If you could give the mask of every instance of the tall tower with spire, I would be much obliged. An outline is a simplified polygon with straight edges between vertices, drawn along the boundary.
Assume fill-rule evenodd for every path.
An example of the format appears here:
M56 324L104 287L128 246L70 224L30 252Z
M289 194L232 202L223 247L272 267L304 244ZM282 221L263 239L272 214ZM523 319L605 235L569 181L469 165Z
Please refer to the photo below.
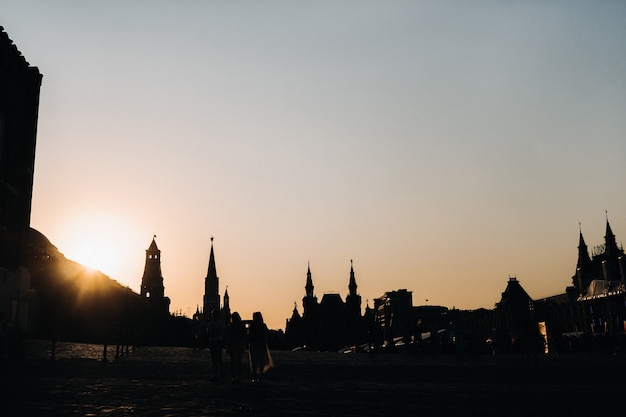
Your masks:
M314 287L310 267L310 263L308 263L307 270L307 277L305 287L305 296L303 299L303 317L308 318L315 317L318 305L317 298L314 294Z
M214 254L213 243L214 238L210 237L211 244L209 261L207 275L205 279L205 289L203 303L203 313L205 317L209 317L211 311L215 309L220 310L219 280L217 274Z
M146 301L146 305L162 313L169 313L169 309L170 299L164 296L164 281L161 270L161 253L155 241L156 235L155 235L149 247L146 251L144 272L142 278L140 294Z
M349 316L357 317L361 317L361 296L357 294L357 285L355 277L353 266L353 262L354 261L350 260L350 275L348 289L349 287L349 293L346 299L346 303L347 311Z

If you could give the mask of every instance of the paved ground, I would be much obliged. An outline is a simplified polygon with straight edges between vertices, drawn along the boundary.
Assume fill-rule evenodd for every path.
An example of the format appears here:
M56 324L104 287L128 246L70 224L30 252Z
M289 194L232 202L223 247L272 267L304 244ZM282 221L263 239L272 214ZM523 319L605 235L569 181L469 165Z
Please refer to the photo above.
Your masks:
M2 362L0 415L5 416L342 416L382 416L401 415L448 416L511 416L546 415L589 416L623 408L621 401L625 387L626 357L599 354L540 358L536 363L516 357L421 357L399 354L376 355L305 352L273 352L276 367L270 371L262 384L254 384L247 378L234 386L229 380L212 383L208 352L182 348L149 348L145 347L117 360L104 362L99 359L59 358L52 360L44 354L31 355L24 361Z

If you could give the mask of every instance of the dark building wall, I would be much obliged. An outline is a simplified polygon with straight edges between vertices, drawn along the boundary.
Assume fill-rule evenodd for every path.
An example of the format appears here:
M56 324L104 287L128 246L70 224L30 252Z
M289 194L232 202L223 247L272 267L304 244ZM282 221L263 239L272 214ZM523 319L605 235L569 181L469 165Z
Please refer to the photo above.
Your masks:
M412 292L405 289L387 292L381 297L374 300L375 318L381 329L384 338L387 343L392 343L393 339L404 334L411 321L412 315Z
M38 112L39 96L42 76L37 68L30 66L1 27L0 30L0 238L0 263L4 266L14 267L19 263L19 250L23 245L30 223Z

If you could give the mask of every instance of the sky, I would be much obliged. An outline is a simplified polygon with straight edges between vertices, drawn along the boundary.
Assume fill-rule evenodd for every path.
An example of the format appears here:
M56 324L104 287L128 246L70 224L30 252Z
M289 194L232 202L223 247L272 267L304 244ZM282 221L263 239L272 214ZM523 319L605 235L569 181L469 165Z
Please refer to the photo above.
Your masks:
M0 1L0 23L29 62L42 72L31 226L46 235L66 257L101 271L138 292L148 248L155 234L170 311L190 316L202 302L210 248L213 241L221 295L227 286L232 308L246 318L260 310L270 328L283 329L296 304L301 315L308 262L318 300L326 293L347 295L351 259L364 306L390 290L412 290L414 305L430 304L463 309L493 308L512 276L536 299L564 292L576 268L579 223L588 246L603 244L607 215L618 242L626 238L626 2L618 1L227 1Z

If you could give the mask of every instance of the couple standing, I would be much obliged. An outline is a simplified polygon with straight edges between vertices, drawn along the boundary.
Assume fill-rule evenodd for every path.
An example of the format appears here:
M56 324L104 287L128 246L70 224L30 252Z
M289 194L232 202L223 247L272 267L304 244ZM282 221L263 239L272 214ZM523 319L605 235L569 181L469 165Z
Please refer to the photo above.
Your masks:
M268 330L263 320L262 314L258 312L253 313L253 319L247 331L238 312L233 312L228 327L219 318L219 311L213 310L211 314L211 319L208 324L209 345L213 367L213 381L217 380L218 374L223 380L224 374L221 357L222 348L224 345L231 359L231 372L234 383L238 383L241 375L241 363L247 345L249 349L249 361L253 382L260 382L262 374L273 367L273 361L267 345L267 338Z

